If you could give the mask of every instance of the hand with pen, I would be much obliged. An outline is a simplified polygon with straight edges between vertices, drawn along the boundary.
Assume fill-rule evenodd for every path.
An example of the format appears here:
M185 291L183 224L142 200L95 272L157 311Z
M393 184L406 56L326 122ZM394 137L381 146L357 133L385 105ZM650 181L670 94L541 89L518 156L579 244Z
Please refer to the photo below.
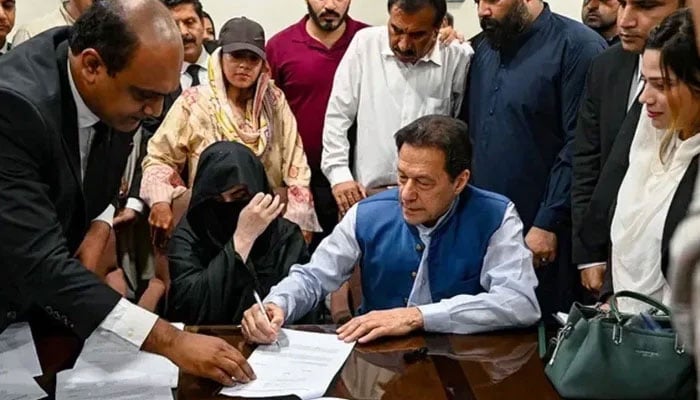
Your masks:
M285 315L283 309L272 303L268 303L264 305L264 312L261 311L260 301L244 312L243 319L241 324L242 332L246 341L253 343L264 344L270 344L277 341L280 330L284 323Z

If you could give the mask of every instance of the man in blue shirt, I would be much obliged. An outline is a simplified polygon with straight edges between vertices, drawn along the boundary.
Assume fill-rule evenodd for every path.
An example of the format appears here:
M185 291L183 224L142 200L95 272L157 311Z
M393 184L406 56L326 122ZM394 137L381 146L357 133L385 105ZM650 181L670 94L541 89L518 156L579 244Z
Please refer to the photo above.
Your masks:
M388 190L353 205L328 238L323 240L308 264L292 266L288 277L273 288L265 300L269 323L257 305L246 311L242 325L244 335L251 342L269 343L275 340L280 327L286 322L294 322L315 307L324 297L349 279L355 263L360 262L363 297L360 315L338 329L339 339L364 343L383 336L399 336L418 329L432 332L467 333L531 325L539 319L540 312L534 291L537 284L531 253L524 245L521 220L508 198L469 186L471 150L466 124L453 118L433 115L420 118L399 131L395 138L398 151L398 189Z
M548 5L538 0L478 0L478 13L485 37L477 46L472 64L468 96L467 119L475 149L472 183L478 187L505 195L513 201L522 218L526 233L525 242L533 253L533 260L539 276L538 298L546 318L555 310L567 310L580 292L575 268L571 266L570 201L571 171L571 146L587 70L593 58L606 48L606 43L599 35L579 23L551 12Z

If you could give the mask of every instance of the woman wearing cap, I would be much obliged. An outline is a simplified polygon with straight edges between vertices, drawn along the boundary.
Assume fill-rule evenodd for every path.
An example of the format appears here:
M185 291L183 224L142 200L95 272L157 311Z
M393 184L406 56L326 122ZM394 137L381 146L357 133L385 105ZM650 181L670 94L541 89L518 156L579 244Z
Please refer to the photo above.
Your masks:
M270 70L265 58L265 36L263 28L254 21L242 17L229 20L220 31L220 47L213 52L209 60L209 84L193 87L183 92L171 108L160 127L148 143L148 155L144 158L141 197L157 211L170 212L168 231L173 228L171 205L174 199L185 197L193 183L200 154L210 145L219 141L233 141L245 145L261 160L272 188L286 203L285 218L299 225L306 239L310 240L311 232L320 232L310 189L310 171L298 132L295 118L282 92L271 80Z

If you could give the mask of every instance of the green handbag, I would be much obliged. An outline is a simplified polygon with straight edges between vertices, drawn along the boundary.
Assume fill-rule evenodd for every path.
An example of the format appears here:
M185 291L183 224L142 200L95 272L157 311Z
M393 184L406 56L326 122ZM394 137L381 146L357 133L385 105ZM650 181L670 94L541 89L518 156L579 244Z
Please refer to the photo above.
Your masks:
M695 399L695 372L692 356L686 353L675 332L671 330L670 313L667 307L646 296L633 292L621 291L611 297L609 312L576 304L572 306L567 322L559 331L552 344L551 356L545 367L545 372L555 388L562 397L574 399L608 400L656 400ZM615 300L621 297L634 298L655 308L664 315L652 315L653 320L665 329L661 332L635 326L637 315L620 313Z

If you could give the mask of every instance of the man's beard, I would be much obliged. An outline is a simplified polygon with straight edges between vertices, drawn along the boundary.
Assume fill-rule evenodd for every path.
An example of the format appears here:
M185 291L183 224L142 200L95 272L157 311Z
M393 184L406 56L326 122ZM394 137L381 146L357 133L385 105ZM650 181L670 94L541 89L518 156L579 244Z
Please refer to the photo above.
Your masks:
M616 19L611 22L606 22L601 19L599 19L600 23L594 25L590 25L586 24L588 27L592 29L598 33L602 35L607 32L609 31L616 26Z
M520 0L516 0L514 5L507 12L502 21L498 21L493 18L480 18L480 25L483 30L486 39L494 48L499 49L505 46L527 28L529 24L529 15L526 5Z
M325 31L330 32L337 30L343 23L347 18L349 7L345 12L345 14L341 16L341 15L334 11L325 11L320 14L316 14L312 8L309 2L307 0L307 5L308 13L316 26ZM336 25L323 20L323 15L329 15L337 17L337 21L338 21Z

